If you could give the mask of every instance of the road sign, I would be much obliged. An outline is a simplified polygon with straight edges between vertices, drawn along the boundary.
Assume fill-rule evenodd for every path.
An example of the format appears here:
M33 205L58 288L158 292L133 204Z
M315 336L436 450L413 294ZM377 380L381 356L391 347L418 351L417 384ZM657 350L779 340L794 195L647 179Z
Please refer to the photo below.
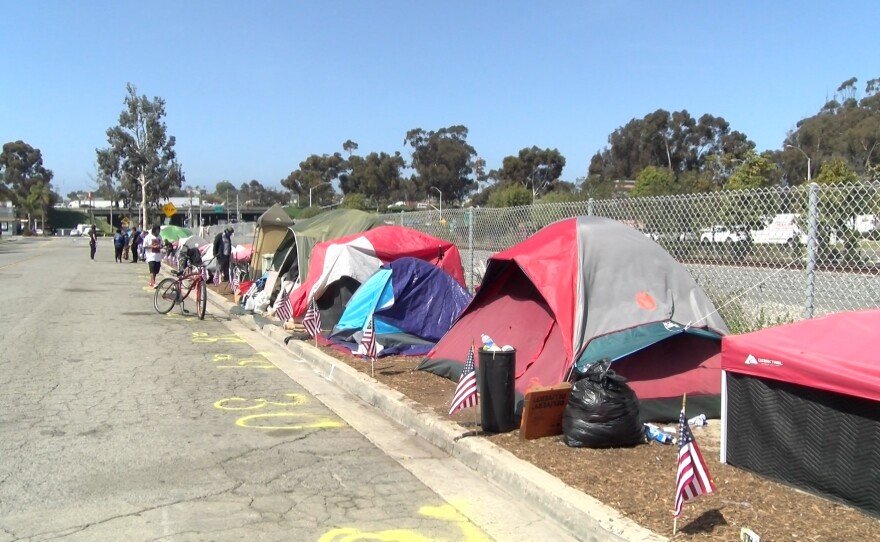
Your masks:
M215 205L214 210L215 214L222 214L224 211L224 206L220 205L216 206Z
M177 210L175 206L171 202L167 202L162 208L163 213L169 218L175 214Z

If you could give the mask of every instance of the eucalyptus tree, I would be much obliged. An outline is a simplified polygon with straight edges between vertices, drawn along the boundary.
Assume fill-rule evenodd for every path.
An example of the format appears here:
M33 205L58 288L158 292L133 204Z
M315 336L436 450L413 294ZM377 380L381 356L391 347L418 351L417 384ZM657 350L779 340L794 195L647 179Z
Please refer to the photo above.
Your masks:
M45 212L48 207L52 203L51 190L52 171L44 167L41 151L22 141L4 143L0 158L0 191L9 196L15 205L27 213L29 228L31 223L31 215L39 211Z
M865 84L863 96L859 97L856 77L852 77L841 84L832 98L826 102L816 114L798 121L797 128L785 137L782 157L784 174L793 184L800 183L818 173L825 162L840 158L844 160L849 169L859 177L870 179L873 166L880 163L880 78L871 79Z
M348 160L348 170L340 175L340 190L347 196L351 194L361 194L368 198L389 201L391 196L400 192L402 184L401 172L405 165L405 161L398 151L391 155L384 152L378 153L374 152L364 157L353 155Z
M412 179L420 191L427 196L434 189L440 191L445 199L451 201L463 199L476 185L476 181L471 178L477 164L475 149L467 143L468 129L461 124L433 131L426 131L420 128L413 129L407 132L403 143L413 148L411 165L416 173Z
M96 149L99 167L107 182L117 184L131 195L139 194L143 211L142 228L148 228L148 204L158 204L160 198L169 197L185 181L182 169L176 161L175 136L168 136L164 119L166 115L165 100L157 96L151 100L145 95L138 96L135 86L129 83L125 86L127 94L124 100L124 108L120 114L117 125L107 129L106 133L109 146L102 149Z
M503 184L515 183L521 185L531 192L532 202L543 194L552 190L559 180L566 162L564 156L556 149L541 149L536 146L519 150L518 156L508 156L503 159L502 168L493 175Z
M347 162L338 152L331 155L311 155L301 162L298 169L290 173L287 178L281 180L281 185L299 196L301 202L303 197L310 197L333 191L332 182L338 179L340 175L347 167Z

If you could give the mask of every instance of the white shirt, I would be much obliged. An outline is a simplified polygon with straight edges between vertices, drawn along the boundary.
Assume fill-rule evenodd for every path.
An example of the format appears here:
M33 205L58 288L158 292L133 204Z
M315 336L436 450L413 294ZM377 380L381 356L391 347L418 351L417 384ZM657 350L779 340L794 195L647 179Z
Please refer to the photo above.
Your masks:
M161 249L162 243L160 238L149 233L144 238L143 246L145 255L144 257L145 261L162 262L162 254Z

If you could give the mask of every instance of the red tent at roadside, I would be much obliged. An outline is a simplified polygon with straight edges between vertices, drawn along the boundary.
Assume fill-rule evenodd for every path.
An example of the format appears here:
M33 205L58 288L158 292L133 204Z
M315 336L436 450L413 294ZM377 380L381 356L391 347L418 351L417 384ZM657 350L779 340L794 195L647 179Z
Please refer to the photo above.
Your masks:
M379 227L360 233L316 244L311 253L309 267L305 282L293 290L290 296L294 316L298 317L304 314L311 299L317 299L322 311L322 323L330 323L323 318L325 308L319 300L336 282L351 281L354 288L365 281L383 265L404 257L413 257L427 262L445 271L461 285L465 284L460 254L455 244L406 227L389 225Z
M836 313L722 339L723 400L722 427L722 461L784 483L851 505L880 517L880 362L876 351L877 331L880 327L880 309Z
M459 377L471 341L479 343L481 334L488 334L498 346L508 344L516 348L515 386L518 400L532 387L555 385L568 379L573 370L583 372L594 362L607 357L613 361L612 369L626 377L640 399L640 414L644 420L677 420L683 392L688 394L688 403L708 415L720 414L720 336L727 333L727 327L710 300L686 269L654 241L632 227L610 219L590 216L565 219L547 226L524 241L491 257L480 288L464 312L418 368L455 380Z

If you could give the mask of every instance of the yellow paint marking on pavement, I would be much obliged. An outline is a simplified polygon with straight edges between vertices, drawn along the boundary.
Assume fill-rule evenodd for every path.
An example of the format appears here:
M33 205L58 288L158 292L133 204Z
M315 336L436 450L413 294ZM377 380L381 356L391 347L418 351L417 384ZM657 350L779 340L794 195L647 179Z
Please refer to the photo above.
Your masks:
M214 354L213 359L214 363L225 362L228 364L218 365L214 367L223 369L228 368L243 368L281 370L265 357L269 353L258 352L253 356L241 358L234 358L229 354Z
M268 401L262 398L252 399L248 399L237 397L226 398L219 400L214 403L214 407L223 410L249 410L262 408L267 405L280 406L299 406L308 403L308 398L304 395L296 393L288 393L283 395L291 401L282 402ZM247 406L227 406L227 403L239 403L249 401L254 401L258 404Z
M238 427L266 430L291 430L314 429L337 428L344 426L342 422L328 419L320 419L314 422L295 425L250 425L251 422L256 420L280 418L313 418L313 415L306 413L281 412L257 414L241 417L235 422Z
M192 343L214 343L218 342L229 343L244 343L247 342L236 333L218 336L212 336L208 333L204 332L192 332Z
M338 528L328 531L319 538L319 542L354 542L372 540L383 542L430 542L434 538L427 537L413 530L403 529L393 529L372 532L360 530L352 527ZM463 542L491 542L491 538L474 525L451 504L444 504L437 506L423 506L418 512L421 516L453 523L461 530Z
M419 514L426 517L438 519L455 523L461 529L464 540L470 542L491 542L492 539L489 537L457 510L456 507L460 508L468 504L463 502L459 502L435 506L424 506L419 510Z
M367 532L354 528L338 528L327 532L319 538L319 542L351 542L368 541L391 542L433 542L432 538L426 537L418 533L411 530L401 529L396 529L374 532Z

